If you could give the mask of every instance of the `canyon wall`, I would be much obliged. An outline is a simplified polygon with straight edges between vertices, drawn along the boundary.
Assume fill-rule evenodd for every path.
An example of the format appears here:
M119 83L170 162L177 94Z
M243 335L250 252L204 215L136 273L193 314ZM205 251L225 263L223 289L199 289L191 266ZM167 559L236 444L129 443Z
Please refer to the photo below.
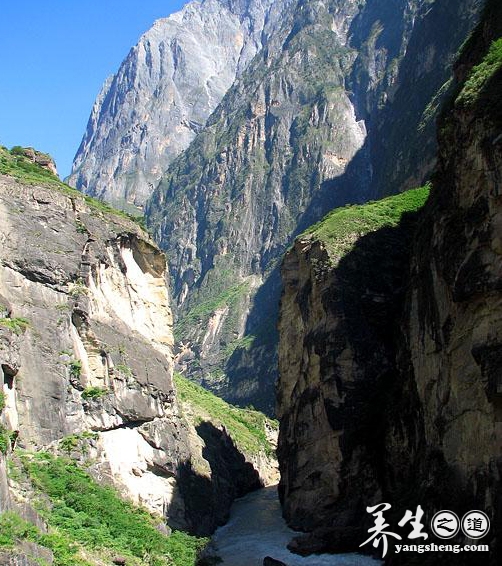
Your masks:
M502 15L499 2L489 2L482 23L466 44L456 65L453 92L439 122L439 155L429 200L418 213L417 197L423 189L354 209L339 209L301 236L287 255L282 268L284 290L281 302L278 407L281 423L278 452L282 477L280 490L285 517L291 525L314 533L293 543L299 551L358 548L373 522L364 509L386 500L394 506L387 516L396 524L407 509L425 508L427 521L440 509L453 509L460 515L474 508L486 511L493 524L483 543L490 545L490 555L422 555L421 564L497 564L500 559L502 431L500 405L501 260L500 239L502 154L500 150L502 61L500 45ZM390 564L406 564L406 557L394 555L387 558ZM471 542L460 536L454 542Z
M8 164L21 178L0 174L0 351L2 404L1 421L2 452L7 453L14 447L30 451L46 450L69 455L91 471L97 480L115 485L128 498L166 519L173 526L206 536L224 522L233 499L269 481L269 457L258 448L252 453L242 451L222 425L207 415L201 420L212 435L202 438L197 428L201 425L181 413L173 381L172 324L166 258L146 232L129 219L67 187L47 172L33 182L13 157L1 149L2 166ZM203 485L212 504L199 509L193 502ZM3 456L0 465L2 505L8 501Z
M295 236L335 206L368 200L378 195L396 193L401 186L392 175L408 171L407 185L426 179L434 164L434 121L440 100L447 90L453 56L475 22L481 1L467 0L457 3L400 0L391 4L378 0L363 2L333 0L329 2L294 2L283 14L280 24L262 49L235 82L192 144L172 163L146 206L146 217L157 241L170 257L177 320L178 365L223 397L244 405L250 402L271 413L276 369L276 320L279 291L278 263ZM415 147L404 156L402 140L411 136Z

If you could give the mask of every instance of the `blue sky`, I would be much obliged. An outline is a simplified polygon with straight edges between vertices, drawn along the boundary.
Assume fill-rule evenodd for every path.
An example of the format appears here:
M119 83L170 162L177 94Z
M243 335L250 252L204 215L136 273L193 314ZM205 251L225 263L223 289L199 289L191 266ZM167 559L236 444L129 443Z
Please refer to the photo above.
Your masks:
M155 20L175 12L186 2L181 0L66 0L23 0L19 2L2 2L0 13L0 144L10 147L14 145L31 146L51 154L55 158L61 177L69 173L73 157L80 143L93 102L106 77L116 71L130 49Z

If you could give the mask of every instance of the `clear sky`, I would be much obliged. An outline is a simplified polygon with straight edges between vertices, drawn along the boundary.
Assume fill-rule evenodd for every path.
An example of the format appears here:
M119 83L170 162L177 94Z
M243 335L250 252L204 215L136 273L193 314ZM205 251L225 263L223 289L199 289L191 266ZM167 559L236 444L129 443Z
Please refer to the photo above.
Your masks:
M178 10L187 1L181 0L43 0L22 0L17 2L3 1L0 11L0 144L10 147L14 145L31 146L49 153L55 158L59 173L63 177L69 174L72 160L81 141L94 100L107 76L115 73L130 49L155 20Z

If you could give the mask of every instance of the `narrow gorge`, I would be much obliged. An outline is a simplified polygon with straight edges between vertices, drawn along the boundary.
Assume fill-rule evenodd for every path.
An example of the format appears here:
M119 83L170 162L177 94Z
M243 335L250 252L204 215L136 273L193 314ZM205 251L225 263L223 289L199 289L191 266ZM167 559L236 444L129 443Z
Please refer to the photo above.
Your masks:
M502 2L490 0L193 0L147 29L97 96L67 183L60 180L52 157L31 147L0 147L0 566L424 566L499 566L502 554Z

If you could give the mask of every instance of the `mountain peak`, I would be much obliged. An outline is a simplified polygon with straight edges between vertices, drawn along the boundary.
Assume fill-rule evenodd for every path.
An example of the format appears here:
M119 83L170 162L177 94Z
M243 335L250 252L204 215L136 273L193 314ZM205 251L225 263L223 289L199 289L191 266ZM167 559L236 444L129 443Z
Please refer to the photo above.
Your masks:
M106 81L94 105L83 140L77 153L68 182L88 194L102 198L123 209L141 207L156 185L170 162L188 146L239 74L263 45L268 18L268 12L274 3L270 0L235 1L231 0L205 0L186 4L179 12L157 20L130 51L116 75Z

